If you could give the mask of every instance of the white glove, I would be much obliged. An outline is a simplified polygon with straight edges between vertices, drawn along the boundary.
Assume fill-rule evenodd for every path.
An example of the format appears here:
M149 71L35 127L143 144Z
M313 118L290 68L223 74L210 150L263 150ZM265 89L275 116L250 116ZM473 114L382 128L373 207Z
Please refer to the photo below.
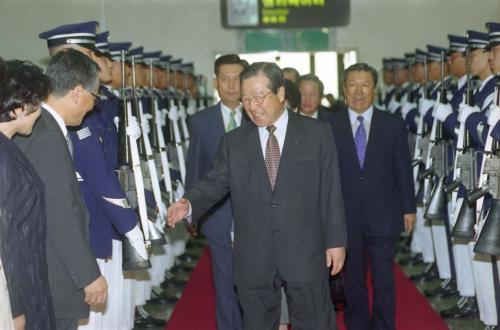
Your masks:
M148 256L144 242L144 237L138 225L136 225L132 230L124 234L130 240L131 244L138 254L144 259L148 259Z
M390 104L389 102L388 108L391 113L394 113L401 104L400 102L395 101L395 99L391 99Z
M480 112L480 109L476 106L471 107L471 106L465 104L461 104L459 107L459 112L458 119L461 123L465 123L467 119L472 113L476 112Z
M171 121L177 121L179 118L179 112L177 107L175 106L171 106L170 110L168 112L168 116Z
M186 110L184 106L181 106L179 110L179 118L184 119L188 118L187 117Z
M490 127L494 127L500 119L500 107L495 105L492 105L490 109L491 110L489 115L488 118L488 124Z
M417 107L416 103L411 103L407 102L402 105L401 112L404 119L406 119L407 114L413 109Z
M156 116L157 124L161 126L161 127L165 125L165 115L167 114L162 111L156 111Z
M115 116L113 120L117 130L119 129L119 124L120 120L118 116Z
M141 130L136 117L132 116L131 117L129 121L129 125L128 125L126 130L128 137L129 135L132 139L137 140L141 135Z
M151 115L146 113L147 114L143 114L141 124L142 130L144 135L148 135L150 132L151 131L149 121L152 117Z
M435 102L436 101L428 99L422 98L419 101L419 113L423 116L425 116L430 109L434 106Z
M442 122L444 122L449 115L453 113L453 112L452 108L450 104L445 104L438 102L437 101L433 109L433 117L437 119Z

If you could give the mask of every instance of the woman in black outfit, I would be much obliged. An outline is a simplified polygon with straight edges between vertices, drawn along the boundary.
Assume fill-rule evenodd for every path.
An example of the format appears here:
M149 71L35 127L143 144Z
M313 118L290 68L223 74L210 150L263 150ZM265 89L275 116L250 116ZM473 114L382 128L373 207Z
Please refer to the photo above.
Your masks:
M8 286L11 308L16 328L22 329L25 322L25 329L55 329L54 315L47 275L47 265L45 245L46 227L44 193L44 186L33 167L10 139L16 134L29 135L35 122L41 114L40 104L47 96L50 90L50 82L41 69L31 63L15 60L4 63L0 58L0 64L6 73L0 83L0 253Z

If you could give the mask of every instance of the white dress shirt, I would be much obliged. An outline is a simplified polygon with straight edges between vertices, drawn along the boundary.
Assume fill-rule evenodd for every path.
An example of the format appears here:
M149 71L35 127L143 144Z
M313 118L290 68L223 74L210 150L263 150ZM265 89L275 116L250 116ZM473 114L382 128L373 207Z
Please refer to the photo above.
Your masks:
M235 126L239 127L241 125L242 115L242 107L240 104L236 109L232 110L221 102L220 101L220 106L225 130L228 126L231 114L232 111L236 111L235 116L234 114L234 119L237 125Z
M467 75L463 75L465 76L460 77L457 82L457 89L461 89L465 84L467 80Z
M309 116L299 111L299 112L301 115L315 119L318 119L318 110L317 110L310 116Z
M65 136L66 138L68 131L66 125L63 119L60 115L60 114L55 111L51 106L43 102L42 102L41 106L55 119L63 134L63 136Z
M276 136L279 146L280 152L280 156L282 153L287 129L288 119L289 115L286 109L283 113L274 124L276 128L274 135ZM261 145L262 151L265 158L265 152L267 141L269 137L269 133L265 127L258 127L259 134Z
M367 140L368 140L373 113L374 111L373 106L370 106L363 114L359 114L353 110L349 108L348 110L353 136L354 137L358 128L360 124L359 119L358 121L358 116L362 116L364 118L363 123L364 126L366 131Z

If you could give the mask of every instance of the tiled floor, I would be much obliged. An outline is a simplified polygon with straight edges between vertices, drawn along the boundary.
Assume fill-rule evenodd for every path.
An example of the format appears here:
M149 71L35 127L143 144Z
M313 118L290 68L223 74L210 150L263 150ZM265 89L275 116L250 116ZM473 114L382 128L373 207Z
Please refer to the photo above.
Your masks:
M471 318L469 319L447 319L446 321L451 330L481 330L485 327L478 318ZM174 308L174 304L164 305L154 305L148 304L146 308L154 317L168 320ZM453 306L458 299L458 296L441 299L429 299L429 301L434 308L438 311ZM421 291L433 288L439 284L438 280L427 283L415 282L417 288ZM407 275L421 272L425 267L423 264L418 266L410 267L403 267L403 269ZM184 272L176 273L176 278L183 279L189 279L189 273ZM200 256L203 250L202 248L198 247L188 251L191 253ZM167 292L170 294L180 295L183 289L171 289ZM197 260L193 260L189 264L195 266ZM158 328L149 329L154 330L164 330L159 328Z

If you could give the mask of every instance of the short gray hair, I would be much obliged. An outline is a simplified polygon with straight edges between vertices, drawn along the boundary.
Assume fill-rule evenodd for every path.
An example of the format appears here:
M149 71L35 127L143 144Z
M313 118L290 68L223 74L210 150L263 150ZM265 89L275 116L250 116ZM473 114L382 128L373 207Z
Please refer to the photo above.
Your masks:
M92 90L96 89L100 82L99 75L99 68L97 64L86 55L74 49L68 48L57 53L51 60L46 70L46 74L51 80L52 93L57 96L64 96L72 89L79 85L88 90Z
M347 79L347 78L350 73L356 71L360 71L369 72L373 78L374 86L377 86L378 78L378 74L376 70L371 66L365 63L357 63L348 67L348 68L344 70L343 77L343 84L345 87Z

